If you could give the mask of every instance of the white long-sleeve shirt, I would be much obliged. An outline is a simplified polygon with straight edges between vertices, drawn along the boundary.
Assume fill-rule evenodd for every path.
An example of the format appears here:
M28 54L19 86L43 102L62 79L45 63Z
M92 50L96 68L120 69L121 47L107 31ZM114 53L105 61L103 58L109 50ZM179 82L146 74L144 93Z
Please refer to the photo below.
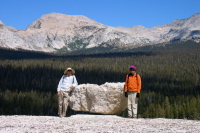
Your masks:
M70 86L76 87L78 84L77 80L76 79L75 75L69 75L71 76L65 75L63 75L60 80L57 88L57 92L62 91L60 90L65 91L70 91Z

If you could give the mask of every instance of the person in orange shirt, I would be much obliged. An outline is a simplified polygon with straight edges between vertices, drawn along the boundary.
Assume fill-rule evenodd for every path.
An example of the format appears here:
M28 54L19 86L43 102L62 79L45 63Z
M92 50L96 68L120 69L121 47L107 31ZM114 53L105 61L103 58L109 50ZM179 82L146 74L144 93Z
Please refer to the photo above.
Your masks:
M126 77L125 86L124 88L125 96L128 97L128 117L131 118L137 118L137 114L138 98L140 97L141 87L141 79L140 75L136 73L136 67L134 66L130 66L130 72Z

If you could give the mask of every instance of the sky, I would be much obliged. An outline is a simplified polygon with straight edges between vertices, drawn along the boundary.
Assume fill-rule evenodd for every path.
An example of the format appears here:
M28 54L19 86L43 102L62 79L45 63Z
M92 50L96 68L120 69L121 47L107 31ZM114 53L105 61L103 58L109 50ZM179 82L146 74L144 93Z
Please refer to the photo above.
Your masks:
M23 30L27 28L31 23L38 19L43 15L48 14L53 12L65 14L70 15L83 15L100 23L110 26L114 27L118 26L127 27L131 27L137 25L142 25L145 27L149 28L160 25L173 22L176 19L185 19L197 13L200 13L200 0L0 0L0 20L7 26L11 26L15 28Z

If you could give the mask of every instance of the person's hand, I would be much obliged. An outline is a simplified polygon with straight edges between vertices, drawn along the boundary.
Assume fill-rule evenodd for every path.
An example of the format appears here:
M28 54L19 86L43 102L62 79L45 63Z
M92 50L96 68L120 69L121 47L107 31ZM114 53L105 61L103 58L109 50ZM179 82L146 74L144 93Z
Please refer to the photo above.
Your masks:
M60 96L60 92L58 92L57 95Z
M128 97L128 92L125 92L125 97Z
M74 87L72 86L70 86L71 91Z
M140 93L137 93L136 96L136 98L139 98L140 97Z

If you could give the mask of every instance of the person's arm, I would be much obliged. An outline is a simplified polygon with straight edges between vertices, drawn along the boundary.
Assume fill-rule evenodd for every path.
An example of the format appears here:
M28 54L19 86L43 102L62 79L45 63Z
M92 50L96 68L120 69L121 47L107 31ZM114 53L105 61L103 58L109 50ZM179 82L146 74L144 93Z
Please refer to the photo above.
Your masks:
M77 80L74 74L74 78L73 76L74 80L74 81L72 85L74 87L76 87L78 84Z
M77 80L74 74L73 79L73 83L71 87L70 88L70 89L75 88L78 84Z
M138 91L136 92L139 93L141 92L141 85L142 87L141 79L140 75L137 75L137 80L138 84L137 82L138 86L138 90L137 88Z
M61 86L63 78L63 75L60 80L57 88L58 96L60 95Z

